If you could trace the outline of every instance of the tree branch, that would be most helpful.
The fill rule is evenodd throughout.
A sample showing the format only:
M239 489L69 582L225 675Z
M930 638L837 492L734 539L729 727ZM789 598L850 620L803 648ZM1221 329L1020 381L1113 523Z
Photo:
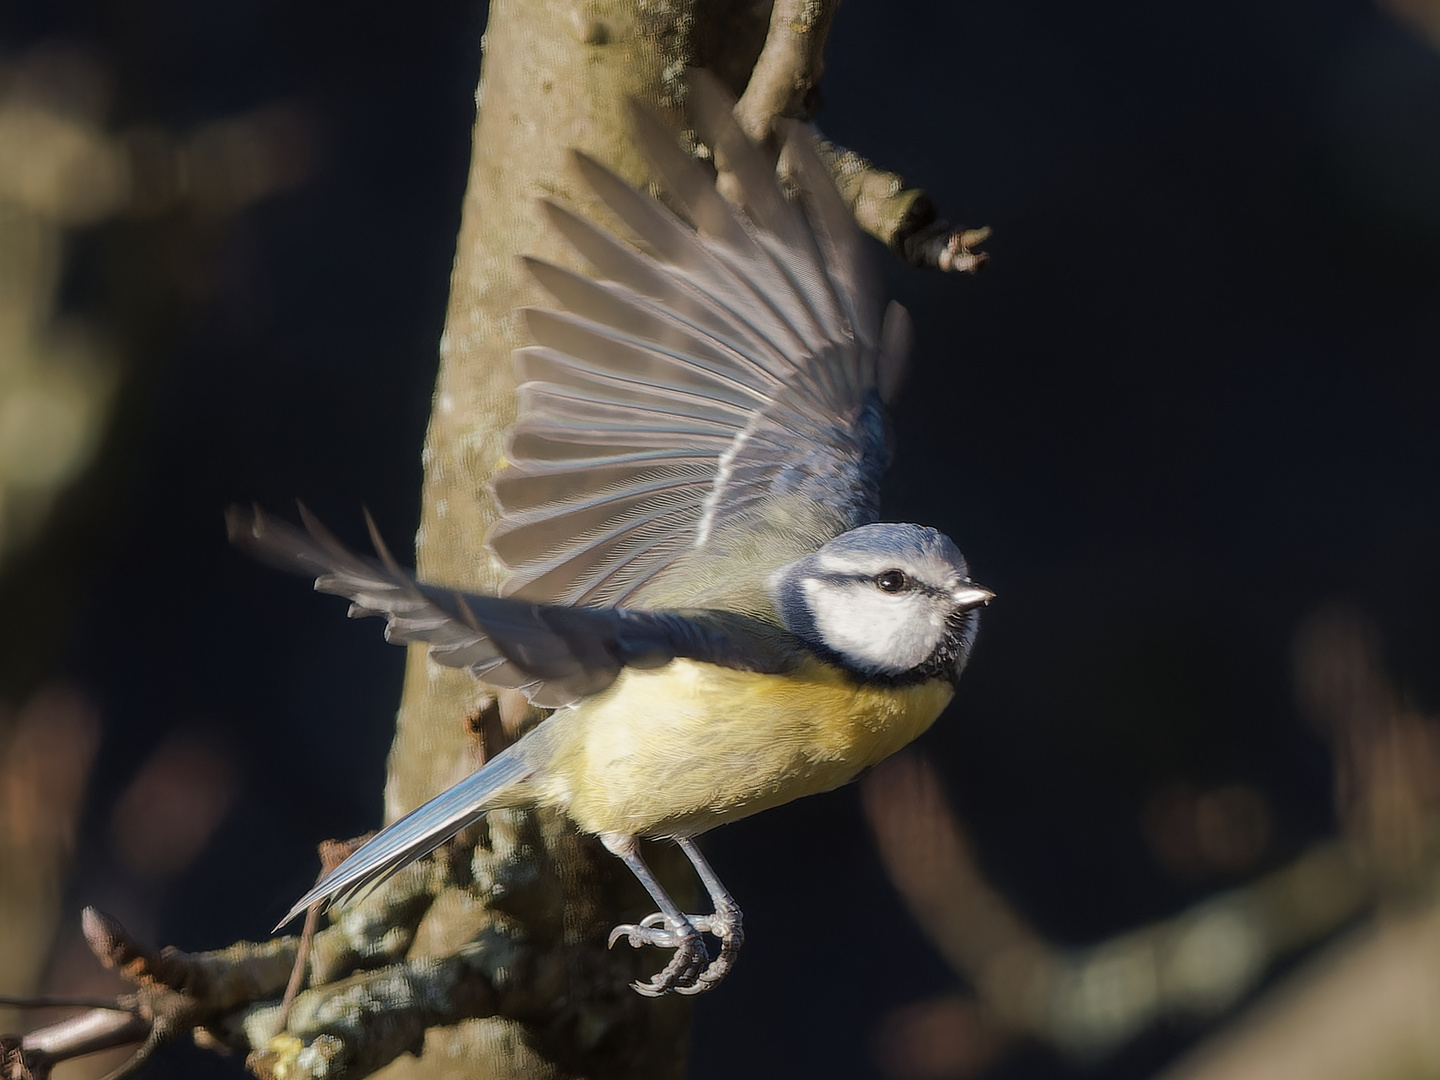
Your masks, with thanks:
M765 42L745 90L734 108L734 114L741 127L754 143L769 143L775 119L782 117L798 118L807 117L813 112L815 94L822 76L824 49L837 0L775 0Z
M877 166L855 152L831 143L817 132L817 148L861 228L891 248L897 255L916 268L965 273L977 273L989 260L988 254L976 250L991 234L990 228L956 229L940 218L928 195L922 189L906 187L902 177Z
M877 768L863 784L864 806L886 868L914 915L944 957L975 991L974 1029L951 1024L951 1031L988 1042L986 1060L1016 1038L1033 1038L1080 1057L1112 1053L1150 1025L1165 1019L1208 1018L1239 1001L1277 960L1334 932L1373 899L1373 884L1351 848L1343 842L1320 845L1289 864L1242 887L1219 894L1179 914L1082 950L1059 950L1037 935L988 883L976 864L968 838L946 803L934 770L916 755L902 755ZM890 1029L884 1044L903 1056L929 1022L923 1010L910 1016L911 1030Z
M497 1015L499 997L480 958L485 944L478 942L447 958L409 961L369 973L366 977L301 993L290 1008L284 1034L254 1041L259 1048L247 1055L247 1067L266 1080L298 1080L308 1078L332 1080L369 1075L406 1052L420 1053L426 1028ZM254 1009L245 1019L244 1029L258 1033L274 1028L276 1007Z
M1294 973L1244 1017L1162 1074L1160 1080L1343 1080L1363 1076L1382 1076L1402 1080L1434 1077L1435 1062L1440 1061L1440 1023L1436 1023L1440 989L1440 902L1365 926Z
M292 937L264 943L243 942L215 952L190 954L173 948L151 951L139 944L117 920L89 906L82 912L82 929L88 945L101 963L136 985L136 990L117 999L113 1008L91 1010L9 1041L13 1069L21 1076L43 1077L59 1062L114 1047L141 1043L135 1054L111 1076L116 1078L132 1074L158 1047L189 1031L223 1026L227 1016L257 1000L280 996L295 961L296 942Z
M871 163L860 154L829 142L816 130L817 147L859 225L914 267L975 274L989 259L978 247L990 236L989 228L957 229L939 218L930 198L919 188L907 188L902 178ZM742 128L756 143L771 144L775 121L781 118L808 120L815 111L822 74L824 47L835 8L835 0L775 0L763 48L733 113ZM719 190L729 198L734 184L726 174L722 162L717 162Z

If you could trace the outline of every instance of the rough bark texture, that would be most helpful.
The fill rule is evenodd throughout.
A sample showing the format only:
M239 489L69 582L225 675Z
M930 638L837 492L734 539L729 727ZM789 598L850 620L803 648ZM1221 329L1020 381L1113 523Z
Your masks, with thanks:
M707 67L741 94L745 120L762 136L776 115L803 115L818 77L833 2L757 4L734 0L499 0L489 8L473 155L457 249L432 417L424 452L425 480L416 562L423 579L492 590L503 576L480 544L497 513L487 484L503 462L506 436L516 414L510 352L524 342L518 308L544 300L517 261L522 252L564 263L573 257L541 222L536 200L551 195L604 222L605 216L568 164L571 148L584 150L642 186L652 178L630 139L627 102L648 102L681 133L687 67ZM518 944L528 966L520 1002L505 999L506 973L498 963L486 974L500 990L499 1015L535 1018L523 1026L512 1019L477 1019L427 1030L421 1057L403 1057L390 1067L392 1075L439 1076L453 1069L497 1077L550 1075L555 1069L665 1076L683 1072L689 1006L682 1000L649 1001L629 992L626 979L647 976L662 956L602 951L607 929L620 920L643 916L651 906L620 864L558 817L507 812L491 815L469 874L455 874L417 929L410 956L449 956L478 935ZM391 821L466 775L512 724L498 724L487 692L464 673L432 665L422 650L411 650L389 770L385 809ZM657 873L667 876L666 854L657 852ZM681 895L694 886L686 875L677 880Z
M425 479L416 564L425 579L493 590L503 575L480 544L496 514L487 483L503 461L506 435L516 413L510 352L524 341L518 308L544 300L518 263L522 252L565 263L574 259L540 220L536 200L551 195L595 218L601 213L567 162L571 147L585 150L636 183L647 183L646 165L631 145L626 104L632 97L649 103L680 128L685 70L707 49L696 41L700 14L686 0L500 1L489 8L473 155L458 243L432 417L424 452ZM428 1031L422 1056L396 1060L389 1075L440 1076L461 1068L470 1076L545 1076L572 1069L665 1077L683 1072L689 1008L682 1000L649 1001L629 991L622 978L659 957L602 953L605 934L611 924L644 911L645 900L620 864L557 817L506 813L490 821L490 832L523 835L528 840L481 847L482 875L548 901L508 906L499 932L553 948L560 967L550 993L577 1004L536 1001L537 1026L493 1018ZM438 668L418 649L410 655L385 796L391 821L473 770L486 725L476 722L488 700L484 690L463 672ZM412 955L446 956L498 920L493 908L464 882L443 891L419 929ZM726 34L713 20L743 17L722 9L704 13L714 42L760 40L766 26L763 10L747 34Z

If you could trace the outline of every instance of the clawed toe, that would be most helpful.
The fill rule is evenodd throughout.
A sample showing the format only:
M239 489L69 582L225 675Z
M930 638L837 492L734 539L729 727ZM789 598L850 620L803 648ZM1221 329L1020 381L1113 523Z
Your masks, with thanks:
M657 912L647 917L638 924L622 924L612 929L608 943L610 948L623 937L634 948L650 945L676 950L670 962L648 982L636 982L631 985L641 995L656 997L673 990L682 993L697 985L710 964L710 958L699 932L691 920L684 917L673 920Z
M687 987L677 987L676 992L688 995L704 993L720 983L729 973L733 967L744 939L741 910L732 902L723 905L711 916L692 917L691 922L701 933L710 933L721 941L721 948L717 957L705 967L693 984Z
M618 939L625 938L633 949L648 945L664 948L680 948L683 938L687 936L683 931L678 932L670 927L665 916L661 913L655 913L643 919L639 924L622 924L612 928L606 947L612 948ZM697 929L691 920L688 927L692 932Z
M700 994L716 986L731 971L743 939L741 911L702 856L692 837L675 837L676 843L691 861L704 884L715 909L712 915L692 916L683 915L639 856L637 835L621 833L601 833L600 838L607 848L624 862L663 911L649 915L636 924L623 924L612 929L608 943L610 948L623 937L633 949L648 945L676 950L667 965L649 981L631 984L641 995L655 997L672 991L689 995ZM706 932L721 942L720 954L712 960L701 937Z
M648 945L675 950L675 954L665 968L649 981L632 983L633 989L645 996L658 996L671 991L688 995L704 993L722 981L732 968L743 940L739 907L709 915L686 916L677 922L658 912L650 915L637 924L621 924L612 930L607 944L610 948L623 937L633 949ZM703 933L710 933L721 941L720 954L712 960L701 937Z

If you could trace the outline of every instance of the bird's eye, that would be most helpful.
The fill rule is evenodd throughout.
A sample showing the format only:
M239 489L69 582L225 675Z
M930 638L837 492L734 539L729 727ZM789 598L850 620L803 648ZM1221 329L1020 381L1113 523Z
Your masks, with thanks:
M875 579L876 586L883 591L889 593L899 593L907 589L910 583L908 576L900 569L891 569L880 573Z

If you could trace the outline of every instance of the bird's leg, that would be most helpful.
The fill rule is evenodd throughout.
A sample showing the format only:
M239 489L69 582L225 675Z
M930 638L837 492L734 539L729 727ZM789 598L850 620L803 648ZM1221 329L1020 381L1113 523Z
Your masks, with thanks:
M614 928L609 939L610 947L623 936L635 948L648 945L675 949L675 954L665 968L646 983L632 983L633 988L644 996L658 996L672 990L683 992L699 992L694 987L710 988L700 982L710 960L699 930L668 895L640 856L638 836L608 832L599 837L607 849L622 860L644 887L662 911L635 924L623 924Z
M690 921L698 931L711 933L721 941L721 950L718 957L701 972L694 985L686 988L677 988L678 992L688 994L702 993L718 984L731 971L744 940L742 912L738 904L720 880L691 837L679 837L676 842L691 862L710 896L714 913L708 917L692 917Z

